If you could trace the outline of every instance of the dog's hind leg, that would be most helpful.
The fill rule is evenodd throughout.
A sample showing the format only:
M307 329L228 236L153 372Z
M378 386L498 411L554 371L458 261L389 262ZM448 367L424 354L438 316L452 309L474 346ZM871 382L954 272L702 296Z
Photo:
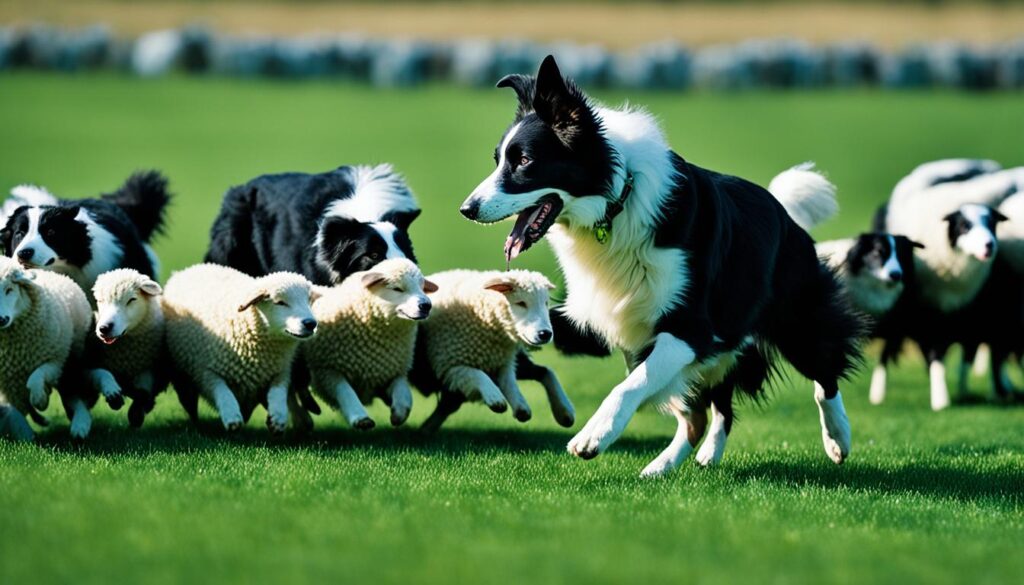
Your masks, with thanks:
M693 451L703 435L707 426L707 414L703 406L692 408L682 406L676 398L669 403L668 408L677 420L678 424L676 432L670 444L652 461L641 471L641 477L658 477L666 475L678 468Z
M822 433L823 444L827 455L837 464L842 464L848 456L852 447L850 423L836 382L832 381L828 386L816 381L814 397L818 407Z
M728 396L721 399L713 399L711 406L712 415L710 427L695 457L699 464L706 467L719 463L723 456L728 435L731 428L733 415L732 410L732 392L728 391Z

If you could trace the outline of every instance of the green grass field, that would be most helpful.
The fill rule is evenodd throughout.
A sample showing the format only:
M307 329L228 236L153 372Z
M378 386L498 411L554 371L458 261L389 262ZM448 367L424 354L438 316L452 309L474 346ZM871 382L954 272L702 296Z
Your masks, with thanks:
M689 463L670 479L642 482L636 474L669 440L675 423L653 412L642 412L612 451L588 463L563 452L571 433L552 422L538 386L525 387L536 417L525 424L469 406L436 438L382 427L368 433L351 432L334 413L322 416L312 439L271 439L259 414L241 435L223 436L210 409L200 432L186 424L173 395L164 395L145 429L130 431L123 415L99 406L92 439L83 447L69 444L65 419L51 406L52 425L33 446L0 441L0 582L312 582L611 583L901 583L1018 583L1024 570L1024 409L979 405L930 413L923 367L912 358L892 377L890 401L882 408L868 405L863 374L843 388L854 428L854 452L846 465L837 468L823 454L810 385L798 379L779 387L765 406L744 405L722 466L706 470ZM501 247L508 226L480 227L460 219L457 205L493 165L490 154L513 111L511 93L435 87L397 93L337 85L170 79L148 82L118 77L0 76L0 190L22 182L38 182L65 196L85 196L113 188L132 170L154 166L168 173L177 196L169 235L158 244L167 272L200 260L222 191L260 173L289 170L321 171L343 163L391 161L406 175L426 210L412 232L424 269L503 266ZM764 182L787 165L814 158L839 186L843 213L815 234L822 238L848 235L866 226L872 210L900 176L922 160L947 156L979 156L1021 165L1024 103L1020 95L855 93L633 94L631 99L658 114L676 150L694 162ZM624 371L620 360L569 360L546 351L537 359L556 368L583 421ZM554 274L554 261L541 245L517 264ZM413 413L413 427L428 414L433 401L421 400ZM618 103L624 94L599 96Z

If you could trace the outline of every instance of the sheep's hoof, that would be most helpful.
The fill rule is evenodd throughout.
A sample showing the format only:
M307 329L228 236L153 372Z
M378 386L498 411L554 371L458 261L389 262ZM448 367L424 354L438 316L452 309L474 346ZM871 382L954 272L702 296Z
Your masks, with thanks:
M282 435L285 431L287 425L276 420L272 416L268 416L266 422L268 428L273 435Z
M240 421L230 421L224 423L225 430L229 432L235 432L241 429L244 424Z
M571 428L575 423L575 417L571 415L564 414L562 415L557 415L555 418L557 423L561 426L567 428Z
M508 407L507 403L503 402L496 402L496 403L488 405L493 412L501 414L507 411Z
M528 421L532 418L532 414L529 410L523 409L518 409L514 411L514 418L518 421L524 423Z
M404 413L392 413L390 419L392 426L397 427L403 425L406 421L410 413L406 412Z
M116 411L121 409L124 405L124 396L120 393L105 396L106 401L108 405L111 409Z
M365 417L354 422L352 425L355 429L362 431L366 431L370 430L374 428L376 424L374 420L368 417Z

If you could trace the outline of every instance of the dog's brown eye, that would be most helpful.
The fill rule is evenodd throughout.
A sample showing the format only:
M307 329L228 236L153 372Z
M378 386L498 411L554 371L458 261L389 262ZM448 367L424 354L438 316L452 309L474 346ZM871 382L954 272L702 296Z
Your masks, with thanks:
M283 301L275 301L275 305L283 307L287 307L289 306L287 302Z
M521 155L519 162L519 166L524 166L528 165L531 161L531 159L527 156L523 155L522 157Z
M519 301L521 302L519 302L514 303L518 306L525 309L529 307L528 306L526 302Z

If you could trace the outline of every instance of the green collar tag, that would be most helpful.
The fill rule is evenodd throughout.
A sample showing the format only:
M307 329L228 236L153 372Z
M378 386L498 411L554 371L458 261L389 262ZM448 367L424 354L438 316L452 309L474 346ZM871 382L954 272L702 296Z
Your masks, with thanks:
M603 245L607 243L611 236L612 232L612 222L617 215L622 212L625 203L632 191L634 180L632 174L627 173L622 191L620 197L616 200L611 201L607 204L605 216L593 226L593 231L596 241Z

